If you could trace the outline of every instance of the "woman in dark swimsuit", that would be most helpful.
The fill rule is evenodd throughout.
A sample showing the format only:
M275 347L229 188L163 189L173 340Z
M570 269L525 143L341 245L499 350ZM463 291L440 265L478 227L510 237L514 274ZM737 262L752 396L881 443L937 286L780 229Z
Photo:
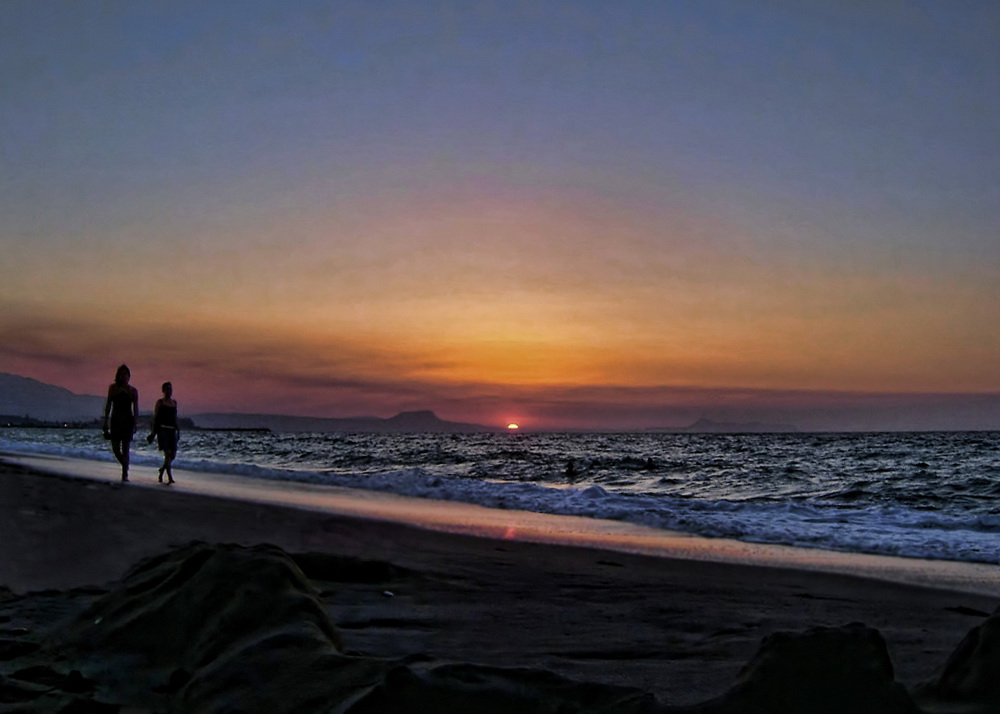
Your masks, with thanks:
M122 482L127 482L130 456L130 444L135 431L138 412L138 390L129 384L130 376L130 369L124 364L117 369L114 383L109 386L106 402L104 408L103 434L105 438L110 440L114 455L122 467Z
M175 483L170 466L176 455L179 433L177 422L177 403L172 397L172 385L169 381L162 384L163 397L156 402L151 423L151 430L146 442L151 443L156 436L159 450L163 451L164 459L163 464L159 469L159 480L162 484L165 471L168 477L168 484Z

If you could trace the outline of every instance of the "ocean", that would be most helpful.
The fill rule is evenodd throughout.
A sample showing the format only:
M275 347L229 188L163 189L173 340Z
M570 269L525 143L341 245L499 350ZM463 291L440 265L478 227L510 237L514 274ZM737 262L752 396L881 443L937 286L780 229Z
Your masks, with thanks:
M1000 564L1000 432L747 434L405 434L399 435L192 431L183 432L175 468L289 482L305 482L396 493L414 497L472 503L496 509L512 509L613 520L712 537L850 552ZM111 461L109 446L96 430L9 428L0 430L0 452L42 454ZM159 466L160 453L140 439L133 443L133 464Z

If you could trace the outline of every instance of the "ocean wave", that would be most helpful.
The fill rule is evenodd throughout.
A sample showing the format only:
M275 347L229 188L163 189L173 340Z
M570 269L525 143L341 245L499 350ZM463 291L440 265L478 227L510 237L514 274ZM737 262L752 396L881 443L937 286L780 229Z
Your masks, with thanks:
M607 483L553 484L537 478L512 481L457 475L420 466L373 471L310 468L314 460L292 449L279 465L266 464L217 458L178 458L174 467L204 473L222 473L252 478L380 491L411 497L475 504L486 507L621 521L659 529L682 531L709 537L731 538L751 542L921 558L1000 563L1000 514L949 510L927 499L915 505L903 502L909 497L886 503L863 502L861 491L873 489L874 484L848 480L842 489L817 489L818 497L804 500L800 494L770 495L766 498L719 498L672 494L634 488L618 488ZM0 440L0 450L106 461L114 460L104 444L32 443ZM159 453L133 450L132 463L154 467L160 465ZM654 476L649 483L655 484L662 477Z

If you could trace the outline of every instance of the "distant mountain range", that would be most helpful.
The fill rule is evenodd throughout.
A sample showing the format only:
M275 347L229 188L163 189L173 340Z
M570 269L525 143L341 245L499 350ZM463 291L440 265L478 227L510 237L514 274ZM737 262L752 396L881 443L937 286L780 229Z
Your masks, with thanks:
M688 427L659 427L647 429L646 433L778 433L797 432L798 430L795 426L786 424L774 424L758 422L717 422L704 417Z
M477 424L443 421L431 410L402 412L390 418L369 417L335 418L301 417L264 414L231 414L211 413L195 414L190 418L198 427L209 429L264 429L283 432L325 432L384 433L469 433L498 432L502 429Z
M103 414L104 397L92 395L80 395L63 388L28 378L0 372L0 414L4 417L24 417L45 421L88 421L102 418Z
M423 433L484 433L507 432L502 428L442 420L431 410L403 412L389 418L369 416L346 418L322 418L265 414L203 413L184 416L199 429L262 429L285 432ZM104 396L80 395L63 388L20 376L0 372L0 423L29 419L50 422L92 422L102 418ZM796 426L753 422L741 423L717 422L704 418L687 427L663 427L647 429L646 433L772 433L797 431Z
M222 414L216 413L185 415L196 427L207 429L267 429L273 431L300 432L427 433L469 433L506 431L495 427L442 420L431 411L408 411L390 418L368 417L344 418L322 418L259 414ZM91 422L103 418L104 397L93 395L78 395L64 388L16 375L0 373L0 422L18 422L25 419L49 422Z

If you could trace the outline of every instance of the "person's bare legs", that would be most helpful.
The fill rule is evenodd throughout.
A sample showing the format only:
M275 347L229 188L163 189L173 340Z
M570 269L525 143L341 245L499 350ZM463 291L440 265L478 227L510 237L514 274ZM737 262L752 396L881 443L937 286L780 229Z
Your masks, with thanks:
M167 484L172 484L175 482L172 474L171 465L176 455L176 451L164 451L164 459L162 465L158 470L159 474L159 480L162 484L163 478L163 474L166 473L168 477Z
M172 463L176 456L176 450L169 450L164 453L164 466L168 479L168 484L172 484L175 482L172 473L172 468L171 470Z
M121 480L126 483L129 480L128 475L130 456L130 443L125 440L116 440L112 440L112 450L115 457L122 467L122 475Z

